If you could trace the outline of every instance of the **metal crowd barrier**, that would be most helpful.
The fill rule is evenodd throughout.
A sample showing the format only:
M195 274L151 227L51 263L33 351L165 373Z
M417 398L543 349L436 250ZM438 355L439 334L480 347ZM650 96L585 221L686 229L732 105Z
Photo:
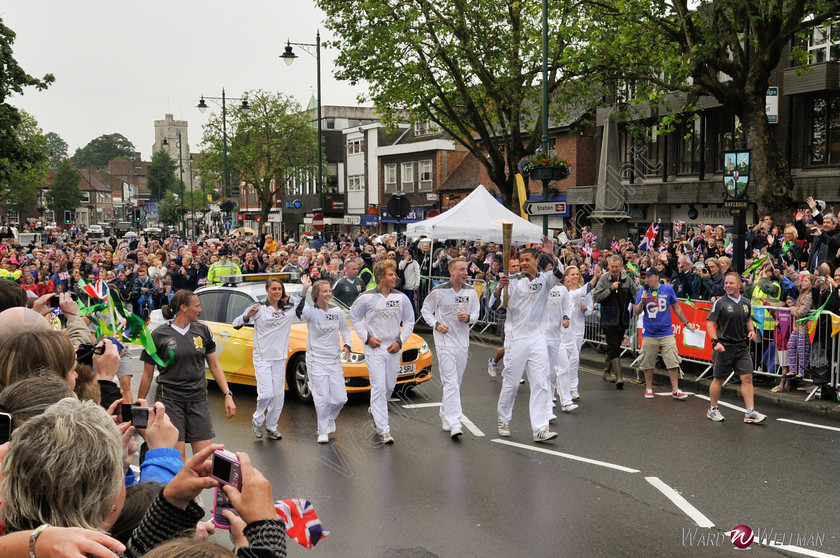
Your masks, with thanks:
M789 355L787 344L796 325L788 307L753 305L754 326L757 334L756 341L750 344L750 355L754 374L780 379L787 368ZM808 336L811 349L803 379L817 386L805 399L809 400L819 395L819 386L828 384L836 390L840 381L840 335L831 336L833 330L840 332L840 316L824 310L818 319L812 335ZM584 343L593 347L605 346L605 340L600 323L600 305L596 304L593 313L586 317ZM681 351L681 360L706 366L697 377L698 381L712 374L713 356L704 359L696 354L688 356ZM638 333L634 322L625 335L623 353L639 354ZM704 332L707 312L696 313L695 320ZM730 381L735 373L731 373L724 383ZM686 305L686 299L679 300Z

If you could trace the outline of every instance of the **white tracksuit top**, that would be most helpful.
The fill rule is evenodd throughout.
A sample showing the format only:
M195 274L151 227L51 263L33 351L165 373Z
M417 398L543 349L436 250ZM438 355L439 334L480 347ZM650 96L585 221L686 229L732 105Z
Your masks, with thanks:
M353 328L365 344L371 336L381 340L383 349L396 341L402 346L412 333L415 319L414 313L411 303L406 295L400 291L393 289L386 298L380 291L378 287L359 294L350 310L350 320ZM366 343L365 348L370 348ZM399 330L402 323L402 331Z
M421 312L424 319L434 330L434 338L436 347L468 348L470 343L469 336L470 325L474 323L478 318L480 306L477 291L471 286L463 285L457 293L449 281L434 288L425 299ZM443 323L450 327L447 334L441 333L435 329L438 323ZM462 322L457 318L458 311L469 315L469 322Z
M320 308L306 303L305 299L301 299L296 308L297 316L307 322L308 332L306 354L307 361L319 365L328 366L340 363L340 353L342 345L346 345L352 349L351 332L347 319L343 311L336 307L331 307L326 312Z
M249 323L254 323L254 331L253 354L255 359L266 360L282 360L288 358L288 349L290 330L295 314L295 306L300 302L300 297L291 294L289 302L292 306L287 309L276 310L266 302L261 305L256 315L246 320L244 316L250 310L250 306L239 316L235 319L232 325L236 330Z
M523 274L510 275L509 297L505 327L505 338L512 341L530 338L537 332L542 333L543 314L550 289L559 284L560 280L554 275L553 271L545 271L537 274L534 280L530 280ZM491 297L489 304L493 305L497 300L494 293Z
M589 315L593 312L594 304L591 294L587 292L587 285L581 287L569 292L572 308L570 315L571 323L571 328L575 337L583 337L585 330L585 316ZM586 304L586 311L582 310L580 306L581 301Z
M547 340L554 342L561 340L566 334L571 332L571 326L565 329L562 324L564 317L569 318L571 307L571 300L567 288L563 285L557 285L549 290L546 306L543 315L542 330Z

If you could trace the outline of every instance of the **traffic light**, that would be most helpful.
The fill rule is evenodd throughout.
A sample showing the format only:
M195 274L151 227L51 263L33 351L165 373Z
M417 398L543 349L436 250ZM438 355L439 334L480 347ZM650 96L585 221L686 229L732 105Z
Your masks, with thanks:
M136 209L135 210L135 218L138 223L141 221L141 212L139 208L138 208Z
M70 210L66 210L64 211L65 219L65 224L70 225L71 223L72 216L72 212Z

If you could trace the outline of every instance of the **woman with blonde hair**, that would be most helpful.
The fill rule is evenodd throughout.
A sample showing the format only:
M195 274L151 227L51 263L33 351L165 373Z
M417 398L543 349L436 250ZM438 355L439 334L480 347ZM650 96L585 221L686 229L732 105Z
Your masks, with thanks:
M296 315L307 323L308 332L306 354L306 367L309 386L311 390L317 418L317 442L323 444L329 442L329 435L336 431L335 421L347 400L340 354L348 361L351 350L351 332L343 311L336 307L329 307L333 294L329 283L323 280L312 283L308 276L301 276L302 288L300 301L296 308ZM306 305L305 300L306 294L311 285L313 305Z
M17 332L0 342L0 390L22 379L41 374L47 369L66 381L70 388L74 390L77 378L76 369L76 352L72 343L68 337L60 332L45 330Z

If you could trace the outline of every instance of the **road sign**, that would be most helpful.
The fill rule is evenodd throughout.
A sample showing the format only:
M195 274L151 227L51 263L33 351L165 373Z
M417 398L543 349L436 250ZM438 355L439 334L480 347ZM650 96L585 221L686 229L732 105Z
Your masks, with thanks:
M748 200L724 200L724 207L732 209L743 209L748 207Z
M320 231L324 231L324 218L323 214L314 214L312 220L312 226L315 230Z
M441 214L440 213L438 210L434 209L431 209L426 215L426 219L431 218Z
M529 215L541 215L564 214L567 212L567 202L564 201L560 202L542 202L526 201L523 206L524 211Z

